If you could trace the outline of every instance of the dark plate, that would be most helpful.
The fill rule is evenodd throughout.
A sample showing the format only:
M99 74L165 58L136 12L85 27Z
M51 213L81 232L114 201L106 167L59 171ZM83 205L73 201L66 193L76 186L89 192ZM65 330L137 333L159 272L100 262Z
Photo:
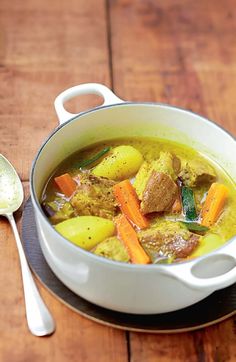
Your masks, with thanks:
M91 319L99 323L126 330L134 331L158 333L171 333L182 332L199 329L216 323L234 315L236 311L236 284L222 290L215 292L204 300L189 307L173 312L161 314L145 315L137 315L115 312L95 305L78 296L70 290L57 278L48 265L43 255L39 244L35 222L33 208L30 198L24 207L22 226L22 236L27 258L30 265L35 274L43 284L53 295L70 308L87 318Z

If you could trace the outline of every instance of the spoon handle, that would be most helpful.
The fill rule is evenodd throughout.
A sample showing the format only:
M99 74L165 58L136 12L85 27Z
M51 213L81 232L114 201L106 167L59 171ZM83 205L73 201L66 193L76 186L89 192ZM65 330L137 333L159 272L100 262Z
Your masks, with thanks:
M26 315L29 329L33 335L39 336L43 336L54 333L55 328L55 323L52 316L47 308L40 295L33 278L25 256L24 250L22 245L18 231L13 214L5 214L11 225L16 241L21 267L22 276L24 293L25 299Z

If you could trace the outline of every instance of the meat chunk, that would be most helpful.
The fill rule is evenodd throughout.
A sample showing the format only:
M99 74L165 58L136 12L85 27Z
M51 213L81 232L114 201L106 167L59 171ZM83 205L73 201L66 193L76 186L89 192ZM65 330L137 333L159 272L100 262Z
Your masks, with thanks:
M191 236L186 240L182 238L183 237L177 235L171 239L170 240L170 241L165 244L163 250L165 254L169 254L173 255L177 258L185 258L191 254L197 246L200 237L199 236L195 234L191 234Z
M102 217L112 219L116 215L117 211L117 203L116 203L112 188L114 186L115 182L102 177L98 177L88 172L89 173L80 173L77 178L78 186L76 191L70 202L74 209L77 215L90 215Z
M60 222L68 219L74 216L74 210L70 203L67 201L62 197L57 197L55 200L47 202L42 202L42 207L44 211L49 218L52 224L56 224Z
M193 159L193 160L186 162L183 166L179 174L179 176L185 185L190 187L194 187L202 185L209 184L215 181L216 179L216 174L212 166L211 166L203 160L197 159Z
M140 200L142 200L144 191L148 181L153 171L166 174L171 177L172 180L175 181L180 170L181 166L181 162L179 158L175 155L168 152L160 152L159 159L153 160L150 162L144 161L137 174L135 179L134 186L136 190L138 196Z
M192 233L185 229L180 227L179 223L166 221L160 226L162 227L152 228L139 232L139 239L142 245L147 252L150 256L153 261L161 256L169 256L175 258L185 258L191 254L197 246L199 242L200 236Z
M111 237L109 238L104 240L96 246L94 250L94 254L108 258L114 260L124 262L129 262L130 258L127 249L119 239L115 237Z
M172 161L173 169L176 175L178 175L181 169L181 160L174 154L172 154Z
M165 173L153 171L148 181L143 194L143 198L141 204L141 210L143 214L147 214L153 212L162 212L170 209L178 195L178 188L176 184L169 175L165 174Z

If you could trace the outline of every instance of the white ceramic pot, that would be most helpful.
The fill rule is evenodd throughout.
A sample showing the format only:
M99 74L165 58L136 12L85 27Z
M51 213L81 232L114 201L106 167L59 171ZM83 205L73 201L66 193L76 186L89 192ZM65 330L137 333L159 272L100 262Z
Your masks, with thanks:
M135 265L116 262L97 256L84 250L65 239L54 230L41 209L39 200L43 187L49 176L56 166L68 156L77 150L98 141L127 136L149 136L173 140L189 145L221 164L233 179L236 179L236 165L235 161L236 147L236 141L232 136L212 122L192 112L163 104L125 102L117 97L105 86L98 84L83 84L66 90L56 98L55 107L61 125L53 132L41 147L32 166L31 179L31 194L40 242L43 253L49 265L59 279L74 292L87 300L103 307L122 312L147 314L169 312L188 306L201 300L216 290L226 287L236 282L236 237L212 253L188 262L170 265ZM70 113L65 110L63 105L65 101L75 96L88 93L101 95L104 99L103 105L83 113L76 115Z

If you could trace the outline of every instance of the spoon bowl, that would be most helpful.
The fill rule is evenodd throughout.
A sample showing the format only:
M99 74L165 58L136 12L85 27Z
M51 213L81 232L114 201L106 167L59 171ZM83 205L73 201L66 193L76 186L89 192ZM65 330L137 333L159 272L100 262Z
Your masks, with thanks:
M26 315L29 329L31 333L37 336L43 336L54 333L55 328L55 323L49 311L43 301L39 293L33 278L26 259L13 214L22 204L24 196L22 184L18 175L11 163L0 153L0 215L5 216L9 221L15 237L20 261L24 293L25 299Z
M16 211L21 205L24 197L22 184L19 177L17 173L13 167L7 159L0 153L0 215L3 215L7 213L12 213Z

